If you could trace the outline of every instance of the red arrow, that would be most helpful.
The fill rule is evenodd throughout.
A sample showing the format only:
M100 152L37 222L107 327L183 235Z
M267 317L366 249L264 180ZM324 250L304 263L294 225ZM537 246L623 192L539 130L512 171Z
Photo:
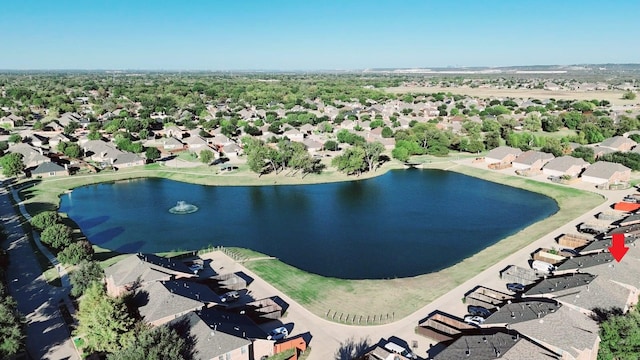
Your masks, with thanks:
M612 241L612 246L608 247L611 254L617 262L620 262L630 248L625 246L625 238L624 234L614 234Z

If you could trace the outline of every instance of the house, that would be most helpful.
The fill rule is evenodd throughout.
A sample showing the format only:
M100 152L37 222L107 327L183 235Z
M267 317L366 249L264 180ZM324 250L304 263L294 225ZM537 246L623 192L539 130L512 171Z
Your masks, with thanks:
M310 153L314 153L321 150L323 148L323 144L319 142L309 138L305 138L302 142Z
M184 149L184 145L181 141L174 137L171 136L162 140L163 145L163 149L171 151L180 150Z
M69 175L68 169L64 167L50 161L49 162L45 162L37 166L35 169L31 170L31 177L42 177L65 176Z
M140 166L145 164L145 159L141 157L136 154L123 152L117 155L113 161L113 166L117 168L131 167L136 166Z
M222 134L217 134L214 136L209 140L210 144L211 144L218 147L222 147L234 143L228 137Z
M306 134L308 134L310 135L315 128L313 125L309 124L305 124L301 126L300 127L300 131Z
M564 176L577 177L583 170L589 166L589 163L584 160L580 158L575 158L571 156L562 156L551 160L545 165L543 169L543 173L548 176Z
M190 137L184 138L183 140L187 145L188 150L192 152L198 153L203 150L206 149L210 149L207 141L203 138L199 136L192 136Z
M51 149L57 148L60 142L70 142L71 138L66 135L62 133L59 133L49 138L49 145Z
M166 127L165 132L166 136L169 138L173 137L179 139L183 139L184 135L183 131L179 128L176 126L171 126L167 128Z
M205 307L205 303L189 296L175 292L174 288L167 286L165 282L161 281L154 281L143 286L138 289L133 297L133 303L137 306L139 314L144 321L154 326L159 326L193 311L201 309ZM206 288L203 284L199 286ZM199 284L192 283L192 286Z
M112 296L119 296L147 283L159 281L163 280L167 281L172 279L189 278L194 276L187 266L181 262L169 258L165 258L150 254L145 254L140 253L131 255L124 259L106 268L105 273L107 293Z
M602 161L598 161L587 168L583 173L581 177L582 181L583 181L595 184L602 184L611 183L628 182L630 179L631 173L630 169L620 164Z
M29 141L33 146L38 147L42 147L48 144L50 139L46 137L38 134L32 134L29 140Z
M236 144L232 143L227 145L223 146L222 150L224 154L228 157L230 157L237 158L240 154L242 150L242 148Z
M113 145L109 143L105 142L101 140L88 140L82 145L85 157L97 162L104 162L112 164L118 155L122 154L123 152L119 150Z
M614 136L614 137L607 139L600 143L600 147L610 148L610 149L623 152L630 151L633 147L637 145L637 143L631 139L626 137L620 136Z
M512 162L513 167L517 169L521 169L540 170L548 162L555 157L551 154L537 151L530 150L525 152L521 154L514 160Z
M594 155L595 159L597 159L603 156L603 155L616 152L616 150L606 147L595 146L591 148L594 150Z
M518 157L523 152L519 149L506 146L500 146L489 151L485 157L485 162L489 164L498 163L510 163Z
M554 352L512 330L496 328L466 333L459 338L433 357L434 360L458 360L462 359L477 360L501 359L510 360L519 360L523 359L532 360L558 360L563 359L562 355ZM370 357L369 359L396 359L390 358Z
M46 162L50 162L50 159L48 157L44 156L42 150L38 148L38 149L28 144L22 143L18 143L16 144L10 145L7 151L11 153L20 153L23 157L22 161L26 168L33 167L41 164Z
M289 140L298 142L302 142L304 138L304 134L298 130L296 129L289 129L282 134L288 138L289 138Z
M195 340L194 349L195 355L195 359L202 360L242 360L259 359L273 355L273 341L262 340L271 344L271 349L265 352L264 350L256 352L253 348L253 343L247 335L246 328L243 327L242 323L236 325L228 326L230 318L235 320L234 314L225 313L212 309L207 309L197 312L190 312L171 321L170 325L176 329L183 337L188 337ZM266 334L262 332L263 339L266 339ZM221 313L216 316L215 312ZM223 321L217 323L218 319Z
M58 123L64 127L68 126L71 123L79 123L81 118L80 114L75 113L67 112L63 114L58 118Z
M560 359L595 359L598 351L599 337L599 327L595 320L582 312L554 301L536 300L523 300L525 301L505 305L495 312L485 320L484 326L493 324L507 326L511 331L516 331L539 346L561 356ZM528 356L520 357L530 359Z

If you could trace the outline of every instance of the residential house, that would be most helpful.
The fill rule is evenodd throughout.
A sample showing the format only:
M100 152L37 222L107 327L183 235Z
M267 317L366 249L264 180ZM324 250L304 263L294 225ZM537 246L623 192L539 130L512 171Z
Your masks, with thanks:
M607 154L612 153L617 151L608 147L594 146L592 147L591 147L594 151L594 155L595 159L598 159L604 155Z
M305 134L310 135L315 129L315 127L313 125L309 124L305 124L301 126L300 127L300 131Z
M200 136L191 136L183 139L184 143L186 143L188 150L195 153L200 153L201 150L207 149L211 150L208 143L205 139Z
M161 257L151 254L145 254L140 253L133 254L118 262L106 268L105 272L107 292L112 296L119 296L145 284L162 280L167 281L172 279L189 278L194 276L187 266L181 262L168 258Z
M598 161L587 168L582 174L581 179L586 182L597 184L628 182L630 179L631 173L630 169L620 164L602 161Z
M562 360L562 356L527 338L515 331L511 330L494 328L473 331L464 334L440 352L435 355L434 360L458 360L462 359L477 360L504 359L505 360ZM394 358L370 357L369 359L396 359Z
M217 147L221 147L232 144L233 142L228 137L223 134L216 134L211 138L209 139L209 143Z
M164 150L172 151L183 150L185 146L183 142L172 136L167 138L162 139L163 147Z
M183 139L184 135L184 133L181 129L176 126L168 126L164 131L166 136L169 138L173 137L177 139Z
M42 147L49 144L49 138L46 137L38 134L33 133L28 141L35 147L41 148Z
M531 150L523 153L518 156L512 163L513 167L517 169L529 169L535 171L539 170L548 162L555 158L552 154L536 151Z
M80 114L69 112L63 113L65 114L60 115L58 119L57 118L58 123L64 127L68 126L71 123L79 123L81 118Z
M612 149L612 150L624 152L629 151L638 144L631 139L623 136L615 136L605 140L600 143L598 146Z
M236 158L241 154L242 150L242 148L236 144L235 143L231 143L222 147L222 152L229 158Z
M7 151L11 153L20 153L23 157L22 161L26 168L28 168L36 166L46 162L50 162L49 158L43 155L42 149L34 147L28 144L22 143L18 143L16 144L10 145Z
M72 139L63 133L58 133L49 138L49 145L51 149L56 149L60 142L70 142L71 140Z
M512 163L518 156L522 154L522 151L519 149L506 146L500 146L493 149L488 152L485 157L485 162L489 164L498 163Z
M45 162L39 165L34 169L30 171L32 177L39 177L46 178L44 177L65 176L69 175L67 168L59 165L50 161L49 162Z
M113 144L105 142L101 140L88 140L82 145L85 157L97 162L104 162L109 164L113 163L117 156L123 154L123 152L117 149Z
M196 299L197 292L191 294L185 295L176 291L173 286L167 286L167 282L161 281L154 281L143 286L137 289L133 298L133 303L137 306L139 314L144 321L154 326L158 326L164 324L184 315L196 310L200 310L205 307L205 303ZM199 285L200 288L208 288L204 285L184 282L185 286L194 286ZM180 285L177 290L180 290Z
M599 325L587 315L577 310L553 301L533 300L523 300L525 301L505 305L495 312L485 320L484 327L492 324L508 326L510 330L516 331L534 343L560 356L561 359L596 359L599 345ZM527 356L521 358L531 358Z
M289 138L289 140L298 142L302 142L304 138L304 134L298 130L296 129L289 129L282 134L288 138Z
M117 168L123 168L127 167L140 166L146 163L145 159L136 154L123 152L123 153L117 155L113 161L112 165Z
M548 176L564 176L577 177L585 169L589 166L589 163L584 160L580 158L575 158L571 156L562 156L551 160L545 165L543 169L543 173Z
M304 138L302 142L305 146L308 151L313 154L323 149L323 144L310 138Z

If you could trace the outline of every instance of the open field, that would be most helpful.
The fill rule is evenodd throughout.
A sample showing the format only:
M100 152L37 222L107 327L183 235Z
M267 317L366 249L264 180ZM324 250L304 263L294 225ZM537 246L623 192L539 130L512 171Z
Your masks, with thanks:
M346 280L323 277L305 272L276 260L262 260L246 261L245 266L317 315L323 317L330 313L370 316L389 315L388 322L407 316L522 247L572 220L601 203L604 199L597 194L469 167L450 161L464 155L456 155L448 158L423 157L415 159L427 168L445 169L488 180L545 194L558 202L560 209L556 214L517 233L497 243L451 267L438 272L409 278L378 280ZM36 213L44 209L56 209L59 202L59 195L68 189L87 184L141 177L159 177L188 182L211 185L260 185L316 183L359 179L328 171L320 175L309 175L305 178L270 175L258 177L242 167L236 172L219 175L210 166L186 169L171 169L154 164L143 168L122 170L115 172L42 181L22 192L29 212ZM96 258L102 261L104 266L111 264L121 257L106 249L96 248ZM382 174L390 169L403 167L401 163L390 162L375 173L359 177L361 179ZM233 249L244 258L258 258L266 256L249 250ZM393 313L388 313L389 309L394 309Z
M509 89L487 88L453 87L408 87L385 88L386 91L394 94L415 93L436 93L441 92L465 95L482 98L488 98L492 97L501 98L530 98L543 99L588 100L596 99L609 101L613 105L621 106L639 104L640 100L623 100L622 96L625 92L621 90L577 91L552 91L540 89Z

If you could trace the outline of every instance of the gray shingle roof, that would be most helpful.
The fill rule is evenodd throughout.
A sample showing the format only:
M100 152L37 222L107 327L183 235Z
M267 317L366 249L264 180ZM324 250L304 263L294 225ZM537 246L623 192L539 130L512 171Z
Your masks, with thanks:
M614 149L617 149L624 144L628 143L632 145L632 146L637 144L636 142L631 139L621 136L613 136L615 137L608 138L601 142L600 146L602 147L606 147Z
M146 321L150 323L163 319L170 316L180 315L186 312L200 308L205 305L201 302L171 291L172 289L166 287L163 282L152 282L138 290L134 297L134 301L138 308L140 315Z
M546 169L565 172L574 166L586 167L590 164L584 160L580 158L575 158L571 156L562 156L551 160L543 167Z
M587 168L582 175L583 177L587 176L592 177L604 179L608 179L617 172L629 171L630 169L620 164L602 161L598 161Z
M122 153L117 155L114 161L114 165L118 165L129 164L137 163L144 160L144 159L137 155L138 154L130 153Z
M46 162L39 165L33 170L31 172L32 175L45 174L49 174L47 173L54 172L65 171L65 168L55 163L51 162Z
M503 159L507 156L512 154L516 156L522 154L522 151L519 149L506 146L500 146L498 147L493 149L487 153L486 158L499 159Z
M604 240L599 240L590 242L589 244L580 250L580 252L589 252L601 250L605 250L606 249L612 245L611 239L608 239ZM626 237L625 240L625 244L629 244L634 243L636 239L632 237Z
M593 281L596 276L584 273L573 274L550 277L541 280L525 292L525 296L537 296L545 294L553 294L559 291L569 289L581 287L587 285Z
M561 306L560 304L555 301L546 299L541 299L531 300L527 299L523 301L508 303L498 309L499 310L489 316L484 323L489 324L512 324L520 322L543 318L549 314L556 312Z
M120 286L132 283L138 281L144 282L168 279L171 275L179 273L185 276L191 276L191 272L186 265L181 262L159 257L151 254L134 254L105 269L105 273L106 277L112 277L115 285Z
M176 327L180 333L186 333L195 339L195 354L194 358L200 360L207 360L216 358L234 350L250 345L251 341L247 339L223 332L218 329L217 324L206 321L201 317L203 312L197 313L193 311L170 322L171 326Z
M607 252L600 253L574 257L566 259L565 261L558 265L556 265L556 271L580 270L585 268L589 268L594 266L612 262L613 258L611 254Z
M522 164L527 165L532 165L536 162L542 160L543 162L548 161L555 157L551 154L538 151L528 151L523 153L516 158L513 162L514 163Z

